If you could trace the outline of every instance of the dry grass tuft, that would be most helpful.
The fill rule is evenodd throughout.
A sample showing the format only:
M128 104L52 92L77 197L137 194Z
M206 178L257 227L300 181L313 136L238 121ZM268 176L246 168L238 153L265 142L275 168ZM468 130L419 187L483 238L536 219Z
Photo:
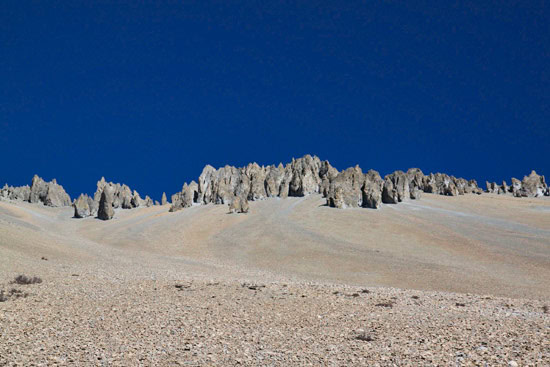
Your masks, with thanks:
M30 277L23 275L18 275L14 280L12 283L22 285L26 285L37 284L42 283L42 279L38 277Z
M360 333L355 337L355 339L363 341L365 341L369 342L374 340L374 338L370 335L369 335L364 332Z

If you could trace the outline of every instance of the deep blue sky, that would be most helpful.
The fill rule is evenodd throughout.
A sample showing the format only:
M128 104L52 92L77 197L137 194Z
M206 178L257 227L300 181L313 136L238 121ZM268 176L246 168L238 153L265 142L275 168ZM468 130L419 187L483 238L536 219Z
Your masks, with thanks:
M24 185L37 173L47 179L56 178L73 197L81 192L93 193L101 175L159 199L162 192L175 193L186 182L198 177L204 165L243 165L251 161L266 164L284 162L307 153L315 154L341 169L358 164L365 170L373 168L383 173L419 166L425 173L440 171L481 181L520 178L534 169L550 176L550 5L542 1L468 1L452 2L306 1L164 1L117 2L113 1L16 1L2 1L0 12L0 184Z

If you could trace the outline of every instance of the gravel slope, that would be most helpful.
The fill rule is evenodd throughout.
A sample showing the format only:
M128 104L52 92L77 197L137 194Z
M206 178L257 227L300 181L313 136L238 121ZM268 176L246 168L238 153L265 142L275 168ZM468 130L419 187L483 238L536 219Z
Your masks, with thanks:
M374 210L338 210L324 207L321 197L275 199L252 203L249 215L228 215L224 206L195 207L176 213L167 213L168 206L117 212L115 221L104 222L91 218L83 220L72 219L70 208L57 209L28 204L0 202L0 288L8 300L0 303L0 365L318 365L515 365L550 365L550 201L543 199L514 199L489 195L452 198L426 195L420 200ZM41 277L44 282L30 285L10 284L17 274Z

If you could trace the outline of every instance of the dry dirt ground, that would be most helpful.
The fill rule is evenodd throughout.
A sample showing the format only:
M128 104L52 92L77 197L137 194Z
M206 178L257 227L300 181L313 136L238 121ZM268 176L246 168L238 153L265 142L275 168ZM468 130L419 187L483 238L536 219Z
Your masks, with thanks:
M249 214L227 214L227 206L198 206L170 214L167 206L117 211L114 220L105 222L92 218L73 220L71 208L49 208L33 204L0 202L0 292L4 291L0 305L0 365L181 365L192 366L215 365L323 365L338 366L361 365L550 365L550 199L519 199L494 195L449 197L424 195L422 200L383 206L380 210L358 209L339 210L326 207L320 195L303 198L271 199L251 203ZM40 277L43 283L27 285L11 283L18 274Z

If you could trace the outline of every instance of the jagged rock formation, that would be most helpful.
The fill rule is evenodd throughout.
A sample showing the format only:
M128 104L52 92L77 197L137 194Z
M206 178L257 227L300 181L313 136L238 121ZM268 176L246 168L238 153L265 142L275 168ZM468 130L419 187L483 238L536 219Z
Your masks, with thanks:
M0 198L8 200L20 201L24 201L28 202L30 198L30 186L26 185L27 186L15 187L6 185L0 190Z
M91 216L95 209L94 200L85 194L81 194L77 200L73 203L74 211L74 218L83 218Z
M338 176L338 171L332 167L327 161L322 161L318 158L308 155L294 160L285 166L281 165L259 166L256 162L241 168L227 166L216 169L210 165L206 165L199 177L198 183L184 184L182 191L172 196L172 205L170 211L175 211L197 204L230 204L234 202L236 197L241 198L240 202L259 200L271 197L303 196L314 193L328 192L331 180Z
M93 198L83 194L77 199L73 205L75 211L74 218L83 218L92 216L96 216L101 219L107 220L111 219L114 214L114 209L120 208L125 209L130 209L140 207L150 207L154 205L153 201L148 195L143 200L137 191L133 191L126 185L117 183L107 182L103 176L97 183L97 188ZM107 192L105 200L103 203L104 207L101 208L102 202L101 200L104 192ZM112 213L107 207L109 204L113 210ZM101 218L100 217L100 208L101 210Z
M441 173L425 175L419 168L411 168L407 172L396 171L383 177L373 169L364 174L359 166L351 167L340 172L327 161L322 161L316 156L306 155L287 164L264 166L253 163L241 168L227 166L216 169L209 165L205 166L197 182L185 183L181 191L171 196L171 212L196 205L213 203L229 205L230 212L248 212L249 206L248 202L275 197L302 196L319 193L325 197L328 206L338 208L379 208L382 203L395 204L412 199L420 199L422 192L450 196L483 193L475 180L468 180ZM132 191L128 186L109 182L102 178L97 184L97 189L92 199L83 193L73 204L75 218L83 218L96 215L101 219L108 220L113 217L115 208L127 209L154 206L153 200L147 195L143 200L136 191ZM46 182L36 175L30 186L16 187L4 186L0 191L0 199L19 200L34 203L40 202L50 206L71 206L70 198L56 181ZM537 197L550 194L550 189L546 183L545 178L532 171L530 175L524 177L522 181L512 177L511 185L486 182L487 188L486 192L498 194L510 194L517 197ZM164 192L161 201L162 206L169 203Z
M510 194L516 197L533 197L550 196L550 189L545 181L545 177L537 174L534 170L527 176L524 176L523 180L521 181L515 178L511 178L511 184L509 187L504 180L500 186L495 183L486 182L486 192L501 195Z
M198 189L198 185L194 180L189 184L185 183L183 186L182 191L173 195L172 196L172 205L169 212L173 212L185 208L190 207L198 201L199 195Z
M468 180L440 173L425 175L419 168L411 168L407 172L397 171L382 178L378 172L371 170L364 174L359 166L349 168L340 172L330 165L329 161L321 161L318 157L307 155L286 165L281 164L263 167L253 163L241 168L227 166L216 169L209 165L205 166L199 178L198 183L184 184L182 191L173 195L170 211L175 211L195 205L212 203L217 204L229 204L231 211L237 211L242 202L254 201L272 197L304 196L318 192L326 198L328 206L339 208L358 207L379 208L382 203L394 204L411 199L420 199L422 192L451 196L482 193L475 180ZM538 187L535 179L531 179L532 183L530 187Z
M369 170L365 176L365 181L362 188L362 207L375 209L379 208L382 202L382 188L384 182L377 171L373 170Z
M474 193L480 194L481 192L475 180L468 181L464 179L439 173L425 176L419 168L411 168L406 173L402 171L396 171L386 176L382 179L377 171L370 171L361 179L359 166L341 172L336 179L332 181L333 188L327 195L327 204L332 207L340 208L360 206L370 208L378 208L381 203L394 204L410 199L420 199L422 192L453 196ZM356 186L361 183L362 196L360 201L356 202ZM351 176L352 171L357 174Z
M54 179L50 182L46 182L41 178L39 176L35 175L32 180L31 186L13 187L6 185L0 191L0 198L19 201L26 201L32 203L41 203L47 206L56 207L70 206L72 202L70 196L65 191L63 187Z
M336 208L357 207L362 206L363 196L362 190L365 179L360 167L356 166L357 167L351 167L341 172L333 178L329 185L329 189L327 195L327 199L328 205Z
M538 175L533 169L529 176L525 176L522 181L521 188L521 192L522 196L529 197L539 197L544 195L548 193L548 187L543 176Z

